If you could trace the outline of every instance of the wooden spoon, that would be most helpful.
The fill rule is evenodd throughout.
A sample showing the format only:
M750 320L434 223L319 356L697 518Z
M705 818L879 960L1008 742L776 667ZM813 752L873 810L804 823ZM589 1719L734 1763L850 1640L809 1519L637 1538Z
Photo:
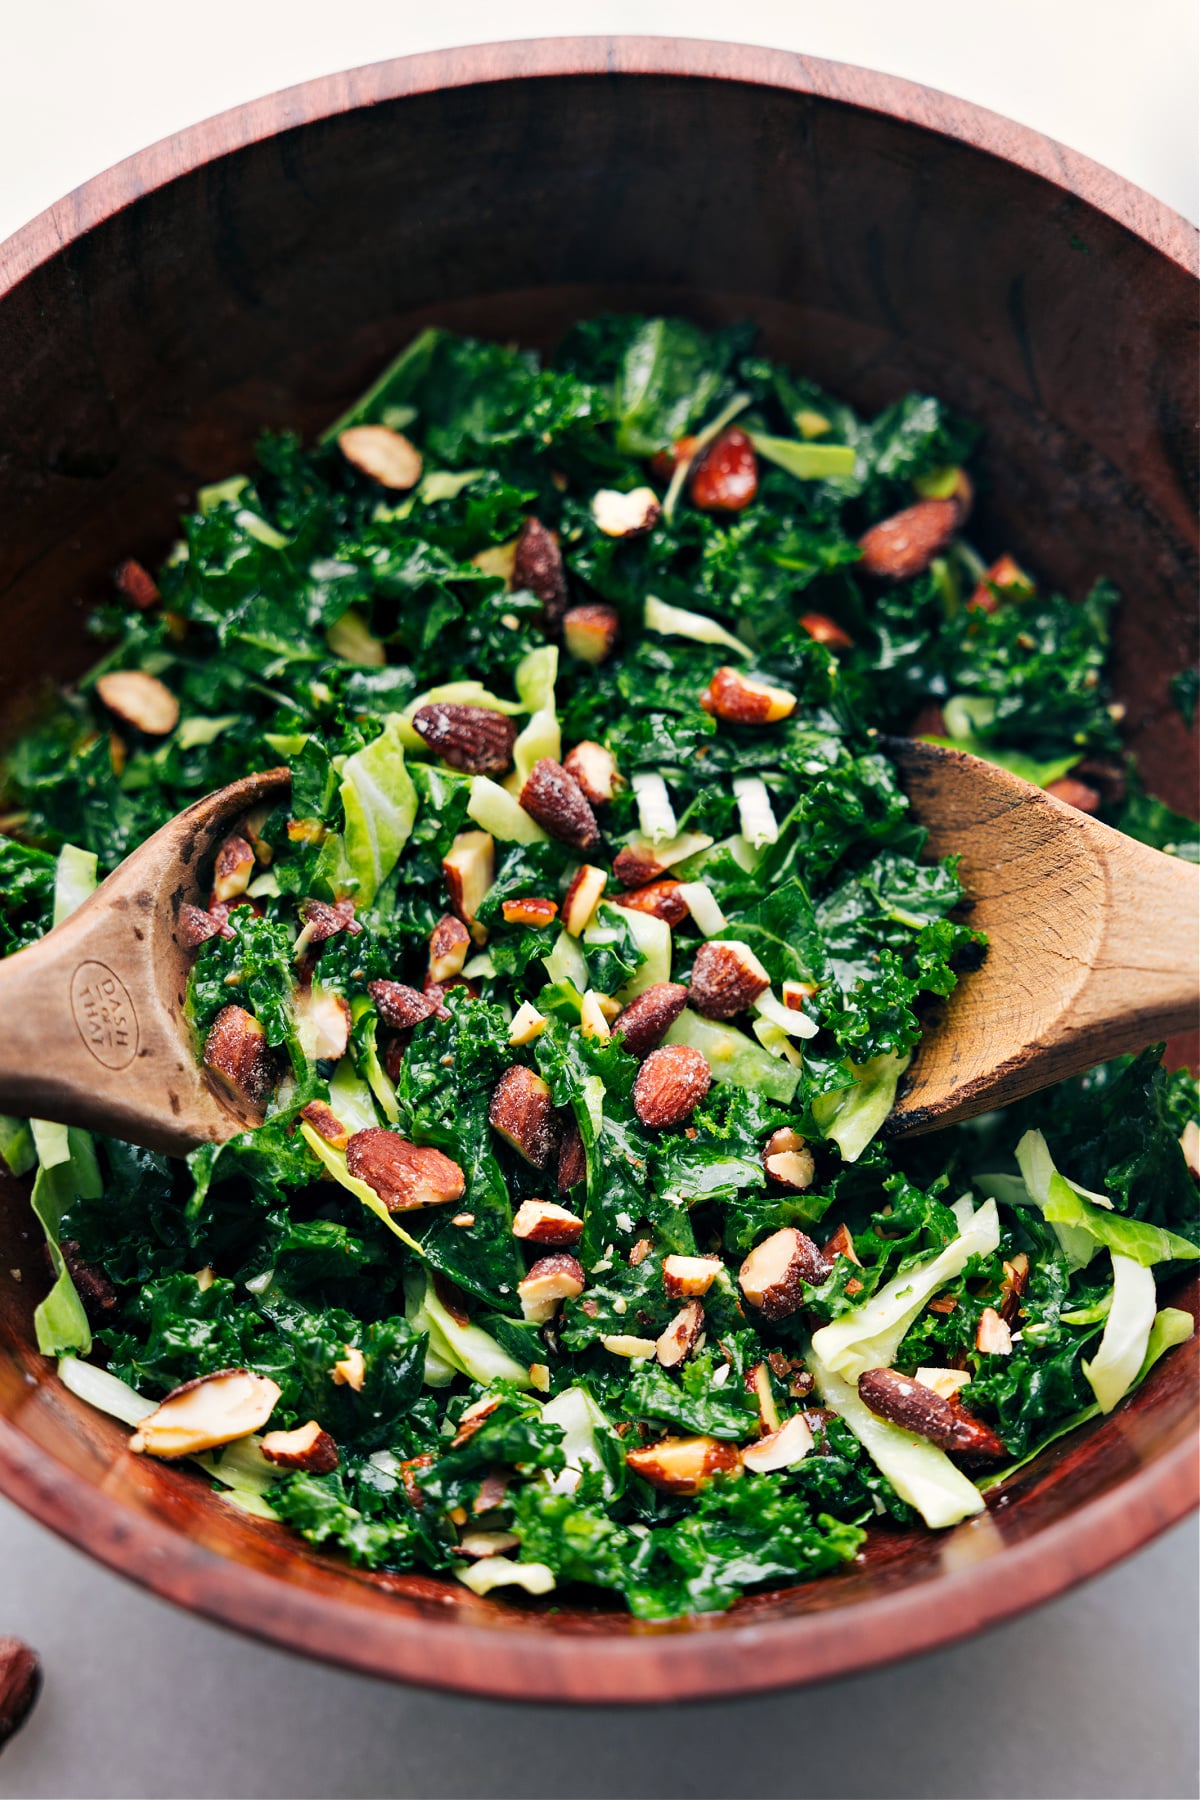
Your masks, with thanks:
M887 740L917 818L929 830L928 856L960 853L960 874L973 903L969 922L988 935L989 947L981 967L963 978L923 1037L887 1127L889 1135L924 1133L1032 1093L1105 1060L1196 1024L1200 975L1200 868L1131 839L982 759L914 740Z
M212 855L224 837L253 806L280 798L290 785L290 771L279 769L245 779L200 800L163 827L126 859L70 917L37 943L0 962L0 1111L86 1126L168 1154L184 1154L203 1141L221 1141L259 1121L213 1084L200 1064L183 1008L192 953L181 941L177 920L182 903L207 904Z

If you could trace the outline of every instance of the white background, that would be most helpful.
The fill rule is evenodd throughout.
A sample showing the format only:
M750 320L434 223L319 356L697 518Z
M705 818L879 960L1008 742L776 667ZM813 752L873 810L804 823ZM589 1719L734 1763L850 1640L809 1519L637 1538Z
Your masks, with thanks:
M55 1800L105 1796L685 1796L1060 1796L1154 1800L1197 1793L1196 1530L1186 1525L1105 1578L1044 1610L954 1650L823 1690L685 1710L574 1712L468 1702L387 1687L292 1660L182 1615L115 1580L0 1502L0 1632L19 1632L43 1652L48 1684L36 1714L0 1760L0 1797ZM992 107L1089 153L1196 218L1196 10L1190 0L746 0L510 0L504 9L462 0L418 7L406 0L40 0L0 0L0 239L82 180L149 142L221 109L308 77L396 54L502 38L615 30L736 39L840 58L920 80Z

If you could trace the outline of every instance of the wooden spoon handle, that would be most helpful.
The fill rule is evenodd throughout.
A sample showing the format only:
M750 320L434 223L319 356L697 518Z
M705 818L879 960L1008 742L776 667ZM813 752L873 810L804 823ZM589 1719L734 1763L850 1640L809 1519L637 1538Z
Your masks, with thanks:
M1089 973L1063 1026L1063 1046L1096 1053L1077 1066L1142 1047L1149 1041L1194 1027L1200 1002L1200 869L1194 864L1160 852L1119 833L1106 831L1100 843L1109 892L1102 932Z

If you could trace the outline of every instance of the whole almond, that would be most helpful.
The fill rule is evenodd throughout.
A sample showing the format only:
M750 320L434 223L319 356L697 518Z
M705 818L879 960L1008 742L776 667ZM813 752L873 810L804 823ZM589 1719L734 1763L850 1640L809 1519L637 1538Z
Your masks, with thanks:
M858 1378L858 1391L861 1399L876 1415L935 1444L941 1449L971 1458L997 1459L1007 1455L1006 1446L989 1427L969 1412L959 1401L946 1399L922 1383L887 1367L864 1371Z
M669 1129L685 1123L708 1093L712 1078L708 1062L698 1051L687 1045L669 1045L653 1050L642 1064L633 1087L633 1107L642 1124L652 1129Z
M489 1123L531 1166L540 1169L546 1168L554 1148L556 1129L550 1087L535 1072L522 1065L514 1065L504 1073L493 1092L489 1110Z
M675 878L662 878L614 896L614 904L629 910L638 911L664 920L674 928L688 916L688 906L680 891L682 884Z
M345 1148L348 1171L372 1187L390 1213L443 1204L460 1199L465 1191L465 1176L459 1165L434 1147L413 1145L397 1132L375 1126L355 1133Z
M141 563L131 558L122 562L115 571L114 578L117 589L131 604L140 610L149 610L160 601L160 592L153 578Z
M923 500L870 528L859 540L862 572L882 580L901 581L912 579L926 570L934 558L947 548L962 521L962 508L955 498Z
M691 977L689 1000L694 1009L709 1019L727 1020L742 1012L770 986L769 976L756 956L741 941L712 939L703 944L697 953Z
M530 516L525 522L516 542L511 581L512 589L530 591L542 602L545 620L551 627L562 620L566 607L568 592L563 560L557 537L534 516Z
M723 431L694 461L688 478L690 495L694 505L705 511L740 511L750 504L757 492L758 482L757 456L749 436L736 426Z
M412 716L412 727L428 746L455 769L474 774L502 774L511 767L513 746L517 735L516 721L494 709L447 702L429 702Z
M613 1036L619 1039L627 1052L640 1060L658 1046L687 1003L687 990L678 983L662 982L653 985L634 998L620 1013L613 1026Z
M400 982L380 979L368 983L368 991L376 1006L381 1020L389 1027L400 1030L408 1029L433 1015L438 1009L437 999Z
M542 758L535 764L522 789L519 799L520 806L552 836L581 851L590 849L600 842L600 832L592 809L578 783L560 764L549 758Z

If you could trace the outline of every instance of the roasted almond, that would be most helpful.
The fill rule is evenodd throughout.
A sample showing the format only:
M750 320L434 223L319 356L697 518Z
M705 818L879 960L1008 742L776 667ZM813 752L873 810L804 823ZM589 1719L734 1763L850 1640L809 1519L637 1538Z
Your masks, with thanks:
M245 838L235 834L226 838L219 847L214 864L213 895L216 900L227 902L245 893L250 881L255 863L254 851Z
M948 547L964 517L960 502L954 498L933 498L922 500L872 527L858 540L861 553L860 567L865 574L887 581L906 581L923 573L935 557Z
M698 951L693 967L689 991L689 1003L695 1010L710 1019L727 1020L747 1009L770 985L769 975L753 951L741 941L712 939L705 942Z
M277 1431L265 1435L260 1445L265 1460L281 1467L299 1469L318 1475L331 1473L338 1468L340 1461L339 1451L333 1438L313 1419L292 1431Z
M791 1128L781 1127L772 1133L764 1148L763 1158L765 1171L771 1180L794 1191L802 1191L811 1185L815 1170L813 1157L803 1137Z
M123 670L106 673L97 680L96 691L101 701L114 715L148 736L165 736L175 729L180 717L179 703L175 696L157 677L140 670Z
M665 873L667 865L656 858L652 849L639 843L622 846L614 860L613 869L614 874L623 887L629 890L637 890L655 881Z
M430 935L428 973L433 982L441 984L460 974L466 960L470 945L470 935L461 920L447 913L440 918Z
M1021 1300L1028 1284L1030 1269L1030 1261L1027 1253L1019 1252L1003 1263L1004 1279L1002 1285L999 1310L1002 1319L1010 1328L1016 1323L1020 1310Z
M652 985L637 996L620 1012L613 1026L613 1034L620 1039L626 1051L640 1060L658 1046L687 1003L687 990L678 983L663 982Z
M517 1284L524 1319L539 1324L548 1322L564 1298L574 1298L583 1292L586 1282L584 1270L576 1258L566 1253L554 1253L535 1262L524 1279Z
M94 1325L103 1324L118 1305L118 1292L106 1276L83 1259L78 1242L68 1238L61 1240L59 1247L62 1258L87 1316ZM49 1274L53 1280L57 1273L52 1261L48 1244L44 1246Z
M537 896L528 896L504 901L502 905L502 914L506 923L539 928L549 926L558 914L558 904L549 898Z
M493 838L486 832L475 830L458 834L441 864L454 910L469 929L476 943L486 942L486 931L477 922L477 911L494 880L495 860Z
M798 621L801 628L814 640L832 649L853 647L853 640L836 621L827 615L815 612L802 614Z
M567 1247L577 1242L583 1231L583 1220L562 1206L539 1199L529 1199L521 1204L513 1218L512 1234L519 1239L551 1247Z
M177 924L180 943L187 949L193 949L214 937L220 935L232 938L235 934L226 917L189 903L182 903L179 908Z
M613 903L628 910L638 911L663 920L674 928L689 915L685 897L680 891L683 884L675 878L661 878L615 896Z
M433 1015L439 1008L435 998L400 982L379 979L368 983L368 991L376 1006L381 1020L389 1027L399 1030L409 1029Z
M768 1473L791 1467L802 1460L813 1448L812 1432L803 1413L797 1413L775 1430L742 1451L742 1462L744 1467L756 1473Z
M861 1268L861 1259L857 1256L852 1235L843 1221L821 1249L821 1254L826 1263L831 1265L835 1257L844 1256Z
M695 1347L704 1327L704 1311L700 1299L694 1298L687 1301L657 1340L656 1352L658 1361L662 1367L675 1367L682 1363Z
M138 609L145 611L154 607L161 600L160 592L152 576L140 562L131 558L123 561L114 572L115 585L122 596Z
M584 863L573 877L563 901L562 922L567 933L577 938L581 936L596 909L607 885L608 874L605 869Z
M654 1250L653 1240L649 1238L640 1238L629 1250L627 1260L630 1266L639 1266ZM669 1297L679 1297L676 1293L672 1295L668 1289Z
M353 1392L361 1392L366 1380L366 1369L365 1358L361 1349L356 1346L345 1347L342 1357L337 1360L330 1371L330 1378L336 1386L349 1386Z
M705 511L741 511L754 500L758 485L758 466L756 453L748 435L736 426L724 431L695 458L688 476L689 492L694 505Z
M662 1266L664 1290L669 1299L696 1298L705 1294L721 1271L723 1263L717 1258L682 1255L671 1253L664 1258ZM652 1248L650 1240L641 1240Z
M197 1454L252 1434L265 1425L282 1393L275 1381L244 1369L226 1369L195 1379L173 1390L153 1413L142 1419L129 1443L130 1451L168 1458Z
M555 1121L550 1088L542 1078L523 1065L515 1065L504 1072L493 1093L489 1111L490 1124L532 1167L545 1169L554 1148Z
M593 807L609 803L623 783L614 756L603 744L585 739L573 747L564 760L563 768L578 784L585 797Z
M767 1435L779 1429L780 1421L770 1377L770 1371L766 1362L760 1361L747 1371L744 1377L745 1390L755 1399L758 1408L760 1433Z
M346 1051L352 1027L352 1017L349 1003L341 993L314 984L298 992L293 1003L298 1036L307 1056L314 1061L339 1061Z
M354 903L349 899L343 899L331 904L312 898L303 900L300 911L305 924L301 935L306 945L322 943L343 932L352 936L361 934L363 927L356 917Z
M678 464L682 461L689 462L693 460L697 451L697 438L691 434L687 434L677 439L674 443L656 452L650 459L650 467L653 474L662 481L669 482Z
M1010 599L1018 601L1032 597L1035 585L1011 555L1005 554L995 561L984 573L967 603L968 608L976 609L989 614L996 612L1004 600Z
M651 1129L669 1129L685 1123L708 1093L712 1079L709 1065L700 1052L686 1045L669 1045L653 1050L641 1065L633 1089L634 1109L641 1123Z
M578 1125L573 1114L567 1112L559 1141L556 1182L558 1193L568 1193L586 1178L586 1153Z
M228 1005L218 1014L206 1038L203 1059L206 1068L237 1098L256 1111L262 1109L274 1088L277 1077L276 1065L262 1026L256 1018L237 1005Z
M16 1734L32 1712L41 1688L41 1665L37 1654L19 1639L4 1635L0 1640L0 1750Z
M707 713L727 722L758 725L777 722L789 716L797 704L796 696L789 691L749 677L729 666L723 666L714 673L709 686L699 696L699 704Z
M717 1473L732 1473L741 1465L737 1447L708 1436L669 1437L654 1445L625 1453L627 1466L658 1490L683 1496L694 1495Z
M661 517L661 507L657 497L649 487L640 487L629 492L602 489L593 496L591 509L595 524L602 533L613 538L637 537L648 533Z
M576 659L594 665L604 662L612 652L619 634L619 616L613 607L601 604L587 604L572 608L565 613L562 621L564 641L567 652Z
M395 1131L371 1126L352 1135L346 1148L347 1168L351 1174L367 1183L375 1191L389 1212L400 1212L458 1201L465 1192L465 1174L456 1162L431 1146L415 1146Z
M429 702L412 716L412 727L429 747L453 768L473 774L494 774L506 772L511 766L517 727L513 719L495 709L448 702Z
M792 1315L804 1305L806 1286L820 1284L828 1276L828 1269L815 1243L795 1227L784 1227L767 1237L749 1253L739 1269L738 1283L747 1301L769 1321L776 1321Z
M406 436L382 424L352 426L338 435L338 447L348 463L380 485L393 491L406 491L414 487L421 477L423 465L421 454Z
M924 1438L946 1451L974 1458L996 1459L1007 1455L1005 1445L989 1427L966 1410L959 1401L946 1399L925 1384L887 1367L864 1371L858 1378L858 1395L876 1416Z
M348 1143L351 1135L349 1130L326 1103L318 1100L307 1103L301 1110L301 1116L324 1141L335 1149L344 1149Z
M1009 1355L1012 1350L1012 1337L1009 1325L993 1307L987 1307L982 1312L977 1326L976 1349L986 1354Z
M1050 783L1044 791L1053 798L1086 814L1095 814L1101 806L1101 798L1096 789L1068 775Z
M563 560L557 537L533 515L526 520L516 541L510 586L514 589L532 592L542 603L545 620L551 627L562 620L566 607L568 592Z
M542 758L534 765L519 795L519 805L550 835L583 852L600 842L600 832L592 809L577 781L558 763L550 758Z

